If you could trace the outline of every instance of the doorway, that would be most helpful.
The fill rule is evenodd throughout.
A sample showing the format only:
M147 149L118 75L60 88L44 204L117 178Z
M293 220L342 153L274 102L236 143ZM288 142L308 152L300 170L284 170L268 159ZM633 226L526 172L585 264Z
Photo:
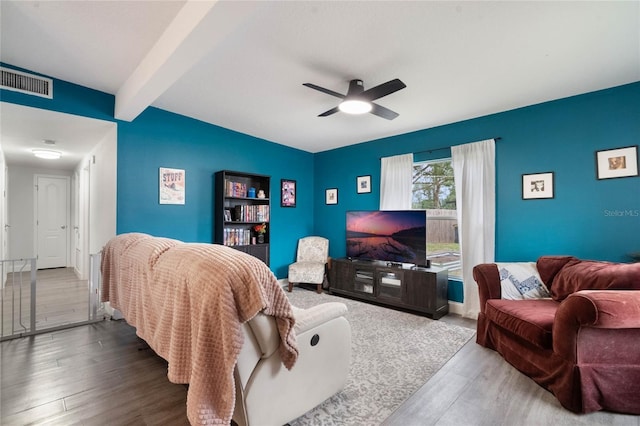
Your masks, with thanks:
M36 256L38 269L60 268L68 266L69 252L69 239L70 205L69 201L70 185L70 179L66 176L55 176L35 175L35 204L36 210L35 214Z
M3 152L5 170L3 207L9 211L0 220L7 224L4 243L7 248L0 260L7 277L3 282L5 287L0 294L0 340L78 325L97 318L91 307L99 297L99 281L91 278L90 260L115 233L116 225L117 127L117 123L1 102L2 112L0 116L1 158ZM31 151L38 144L54 141L56 149L62 151L62 157L54 163L34 159ZM7 336L7 321L12 323ZM102 196L91 197L92 192ZM36 276L32 281L31 272Z

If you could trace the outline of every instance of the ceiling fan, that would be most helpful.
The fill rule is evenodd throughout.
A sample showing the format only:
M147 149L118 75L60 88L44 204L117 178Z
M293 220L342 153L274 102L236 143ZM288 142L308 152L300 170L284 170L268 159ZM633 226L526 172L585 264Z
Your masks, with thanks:
M356 79L350 81L347 96L322 87L309 83L302 83L305 86L333 96L344 99L339 105L319 115L319 117L325 117L340 111L351 114L363 114L369 112L380 117L390 120L395 119L399 114L389 109L372 102L373 101L393 93L406 87L406 86L400 79L395 79L366 90L364 88L362 80Z

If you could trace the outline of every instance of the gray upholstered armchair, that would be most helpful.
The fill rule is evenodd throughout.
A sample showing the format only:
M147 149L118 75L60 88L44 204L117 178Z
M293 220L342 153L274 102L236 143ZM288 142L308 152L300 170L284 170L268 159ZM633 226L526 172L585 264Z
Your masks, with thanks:
M290 265L288 271L288 289L291 293L294 283L301 283L316 284L318 293L322 293L322 286L326 276L326 267L328 260L328 239L316 236L308 236L300 239L298 243L296 262Z

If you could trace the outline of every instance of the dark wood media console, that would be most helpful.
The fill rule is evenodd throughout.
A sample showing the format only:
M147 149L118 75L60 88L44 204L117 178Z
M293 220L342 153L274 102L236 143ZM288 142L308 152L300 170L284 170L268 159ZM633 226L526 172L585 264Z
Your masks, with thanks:
M448 270L438 268L417 268L379 261L368 261L343 259L331 259L330 277L330 292L385 305L398 307L426 314L434 319L438 319L448 313L448 300L447 296L448 278Z

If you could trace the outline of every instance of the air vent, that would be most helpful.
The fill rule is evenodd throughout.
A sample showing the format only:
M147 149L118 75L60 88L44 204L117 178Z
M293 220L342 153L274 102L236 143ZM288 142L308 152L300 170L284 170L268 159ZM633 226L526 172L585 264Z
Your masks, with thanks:
M51 99L53 98L53 81L50 79L5 68L0 68L1 76L1 83L0 88L43 97Z

